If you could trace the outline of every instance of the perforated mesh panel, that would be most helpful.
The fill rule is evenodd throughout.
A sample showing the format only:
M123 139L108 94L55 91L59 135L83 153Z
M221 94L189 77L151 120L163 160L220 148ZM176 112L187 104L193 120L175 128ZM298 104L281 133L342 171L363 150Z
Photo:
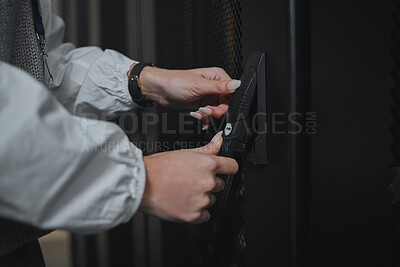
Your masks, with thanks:
M157 0L157 63L160 67L175 68L223 67L231 77L238 79L242 75L241 36L241 0L183 0L167 1ZM164 264L169 267L192 266L245 266L245 241L243 207L243 179L240 171L235 177L225 177L226 185L225 190L217 195L217 201L215 205L210 211L212 215L209 223L200 225L184 225L164 223L163 232ZM193 142L200 135L194 134L161 135L163 141L174 143L178 140L184 142ZM168 111L171 122L177 122L178 114ZM212 136L208 136L203 140L208 142ZM168 125L177 129L180 125L172 125Z
M209 0L195 1L184 1L183 7L184 21L183 20L185 61L188 68L218 66L224 68L232 78L239 78L242 72L241 37L240 1L218 0ZM215 205L210 211L212 216L210 222L201 229L202 246L200 250L199 261L200 266L245 266L245 239L243 209L243 196L244 190L242 180L244 175L240 172L235 176L224 177L226 184L225 190L217 195L217 201Z
M215 205L211 210L211 219L204 231L203 240L204 249L199 258L199 262L201 266L245 266L245 249L246 245L245 240L243 209L242 205L244 189L242 181L244 175L240 173L237 175L224 177L226 182L225 190L221 193L217 194L217 201Z
M241 11L240 4L241 0L235 0L231 1L227 0L205 0L199 1L189 0L184 2L183 10L184 18L184 35L185 59L188 67L195 67L218 66L222 67L234 78L239 78L242 72L241 65L242 58L241 53L241 32L240 28L241 24L240 15Z

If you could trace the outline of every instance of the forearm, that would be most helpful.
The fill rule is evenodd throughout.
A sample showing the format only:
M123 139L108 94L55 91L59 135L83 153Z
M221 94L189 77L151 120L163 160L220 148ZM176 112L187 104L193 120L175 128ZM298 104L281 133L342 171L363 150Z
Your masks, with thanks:
M2 104L0 122L3 126L0 147L0 216L31 224L44 229L59 228L79 232L90 233L108 229L128 220L139 207L145 184L145 170L141 151L132 145L119 127L114 124L71 116L56 100L53 96L25 73L4 63L0 65L0 99L7 101Z

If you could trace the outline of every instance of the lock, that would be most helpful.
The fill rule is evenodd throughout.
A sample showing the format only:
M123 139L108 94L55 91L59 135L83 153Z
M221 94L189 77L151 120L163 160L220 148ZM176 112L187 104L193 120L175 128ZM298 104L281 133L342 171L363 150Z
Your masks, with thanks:
M226 117L226 123L223 132L224 141L219 155L234 158L238 160L245 159L255 165L263 165L267 164L267 135L266 110L266 78L265 53L258 52L252 54L248 59L244 73L241 78L241 86L236 90L231 99L228 111Z
M225 127L224 132L225 137L229 135L230 134L232 130L232 126L231 123L227 123Z

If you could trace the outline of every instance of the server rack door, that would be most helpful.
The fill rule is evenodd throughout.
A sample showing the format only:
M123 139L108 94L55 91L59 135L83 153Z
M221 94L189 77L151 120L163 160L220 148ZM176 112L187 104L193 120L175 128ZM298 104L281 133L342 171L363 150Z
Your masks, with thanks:
M390 261L390 238L388 218L389 196L387 189L390 183L390 146L391 142L390 129L391 125L390 118L391 98L390 63L391 47L390 43L391 27L390 23L391 11L390 1L311 1L312 15L311 63L312 69L312 107L318 117L318 133L312 138L312 196L312 215L311 220L312 232L312 266L395 266Z
M288 53L289 47L288 25L289 3L284 1L177 1L168 4L158 0L157 5L158 45L158 64L165 67L182 68L213 66L224 67L233 78L239 78L247 56L255 51L267 51L267 66L268 110L275 113L276 125L269 124L278 134L270 134L268 145L271 150L270 165L257 167L242 164L244 177L233 177L234 191L241 188L240 178L244 181L244 202L238 197L232 197L236 202L232 203L242 213L241 217L218 208L212 213L217 219L208 226L197 226L179 225L166 223L163 228L164 236L164 252L165 266L290 266L292 259L291 252L298 244L291 246L291 235L295 233L290 231L290 222L289 159L290 153L287 129L286 122L290 107L288 99L290 86L289 59ZM218 227L223 234L212 234L215 224L221 217L230 219ZM190 140L189 136L166 136L172 140L176 138ZM205 136L194 135L190 138L200 138ZM206 235L211 235L210 239L203 240ZM239 229L244 222L244 229Z
M389 66L390 48L390 0L375 1L257 0L183 0L167 1L155 0L157 65L169 68L186 68L216 66L225 68L232 77L239 78L247 57L255 51L267 52L267 68L268 146L269 161L267 166L242 165L243 176L230 177L235 198L228 211L215 210L215 217L227 216L219 231L229 229L226 234L216 238L208 225L197 226L163 223L162 253L160 253L157 222L142 215L135 218L133 225L125 225L98 236L75 238L76 260L77 266L132 264L143 266L356 266L395 266L390 257L391 249L388 216L389 195L386 190L390 183L390 109L391 105ZM111 4L104 0L75 2L67 4L79 9L80 15L77 21L71 18L70 33L81 45L96 44L150 60L147 51L150 45L139 38L135 46L129 31L149 37L149 30L139 23L138 28L132 29L131 14L138 12L147 18L152 11L142 13L136 8L142 6L145 11L149 1L118 1ZM193 122L193 134L163 134L161 123L159 132L172 149L176 141L209 140L211 133L203 134ZM161 109L168 114L168 129L179 128L179 114ZM101 3L96 13L86 17L103 24L87 23L84 14L90 11L89 3ZM76 24L91 25L90 29L83 27L78 31L72 31ZM238 212L233 215L228 212L236 207ZM294 121L300 123L302 130L297 134L298 126ZM87 38L88 32L98 35ZM131 12L124 12L127 4ZM117 37L114 28L120 31Z
M298 266L389 266L389 234L386 230L387 218L390 154L390 138L389 21L390 12L389 1L315 1L311 0L217 1L182 1L167 3L157 0L158 54L159 64L169 67L182 68L217 65L226 68L236 79L240 73L232 70L230 63L218 48L218 35L227 36L227 30L213 19L218 12L221 18L229 18L231 5L235 5L240 35L225 41L228 48L237 40L241 48L234 53L242 66L248 56L255 51L267 52L268 145L269 161L267 166L243 165L244 183L244 263L237 261L225 266ZM199 261L204 244L200 242L203 229L195 226L164 224L165 266L195 266ZM226 253L221 251L220 267L229 262L222 259ZM200 138L196 135L191 137L178 136L182 139ZM292 121L302 124L302 131L297 132L299 126ZM235 25L234 20L224 26Z

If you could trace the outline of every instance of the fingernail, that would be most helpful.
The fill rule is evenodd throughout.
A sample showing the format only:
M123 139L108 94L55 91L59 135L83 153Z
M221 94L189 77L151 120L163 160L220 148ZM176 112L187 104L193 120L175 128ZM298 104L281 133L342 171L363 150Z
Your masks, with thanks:
M211 142L215 142L214 143L218 142L222 135L223 131L218 132L212 139Z
M212 110L209 108L204 107L200 107L199 110L200 111L206 114L207 115L212 115Z
M241 81L239 80L233 80L229 82L227 86L229 91L234 91L238 88L240 87L241 83Z
M190 112L189 115L196 119L200 120L204 117L202 115L196 112Z
M206 125L202 127L202 129L203 131L208 129L209 127L209 125Z

